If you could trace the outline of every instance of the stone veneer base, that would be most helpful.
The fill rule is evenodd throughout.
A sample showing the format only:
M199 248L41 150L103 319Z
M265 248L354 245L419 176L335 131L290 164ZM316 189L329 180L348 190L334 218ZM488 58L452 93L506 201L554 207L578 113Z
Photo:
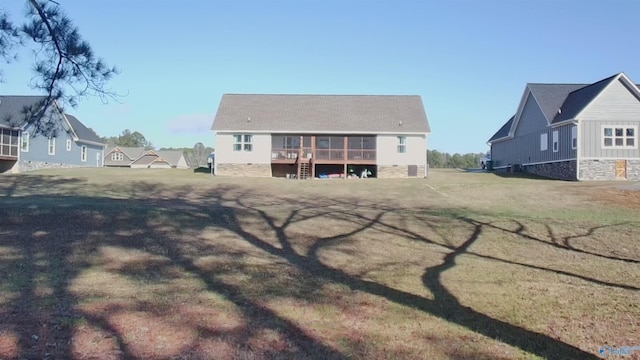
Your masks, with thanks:
M580 160L580 180L616 180L615 167L616 159L603 159L601 160ZM627 180L638 181L640 180L640 160L627 160L627 167L626 172Z
M227 163L225 164L217 164L216 169L216 175L225 176L252 177L272 177L271 164L267 164L257 163L249 164Z
M225 176L254 177L271 177L272 173L271 164L255 164L217 164L216 175ZM377 165L377 178L409 178L408 173L408 165L401 165L397 166L387 165ZM423 178L425 173L425 165L417 165L417 178Z
M409 178L408 173L408 165L400 165L396 166L390 165L377 165L377 178ZM425 165L417 165L417 178L421 178L425 177Z
M83 166L76 165L72 165L60 163L56 163L36 161L19 161L18 166L18 172L23 172L39 170L43 169L56 168L78 168Z
M574 181L577 180L576 175L576 160L570 160L566 161L529 165L523 166L523 171L527 173L549 178L553 179Z

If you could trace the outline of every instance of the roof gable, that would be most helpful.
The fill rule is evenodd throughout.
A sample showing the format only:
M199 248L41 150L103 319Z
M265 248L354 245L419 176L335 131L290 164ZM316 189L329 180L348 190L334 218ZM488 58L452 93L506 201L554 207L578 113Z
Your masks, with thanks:
M580 113L586 109L605 89L618 79L624 82L633 93L640 98L640 87L632 83L624 73L620 73L591 84L559 84L537 83L528 83L526 87L517 111L516 115L506 123L490 138L488 142L492 142L507 138L513 138L521 118L526 103L531 94L547 121L549 126L565 121L576 119ZM504 134L508 127L508 136Z
M619 81L637 98L640 98L640 91L636 85L623 73L618 74L577 90L569 94L562 106L553 120L553 124L576 119L608 89L615 83Z
M172 166L177 166L184 155L183 150L143 150L137 158L132 159L132 164L147 165L156 162L164 162ZM138 148L129 148L132 149L140 149Z
M515 137L530 133L539 131L549 126L549 122L532 92L530 92L520 109L519 115L514 119L514 123L509 134Z
M156 154L152 152L147 152L136 159L132 162L132 166L133 164L142 165L148 165L157 161L162 161L162 159Z
M587 85L583 84L558 84L536 83L527 83L517 111L513 118L508 121L496 134L505 130L504 127L509 125L507 136L500 138L513 138L525 111L525 107L530 106L537 106L544 117L548 125L550 125L554 115L562 105L567 96L573 91ZM493 136L488 142L496 141Z
M588 85L589 84L546 84L532 83L527 85L539 106L547 121L550 124L567 98L569 94Z
M225 94L222 98L211 129L217 131L312 132L378 132L429 133L430 129L422 101L420 96L381 95L293 95L271 94Z
M581 111L585 109L588 104L592 102L595 98L600 93L620 75L618 74L589 85L587 85L573 91L566 96L561 106L557 107L551 119L553 123L574 119Z

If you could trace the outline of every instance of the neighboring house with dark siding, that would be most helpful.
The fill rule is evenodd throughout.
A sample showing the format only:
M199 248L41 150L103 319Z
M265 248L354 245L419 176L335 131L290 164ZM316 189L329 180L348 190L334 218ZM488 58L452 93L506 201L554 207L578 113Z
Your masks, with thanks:
M499 171L523 171L555 179L570 180L610 180L617 179L640 180L640 151L638 146L640 121L640 90L624 73L620 73L592 84L527 84L517 111L489 140L494 170Z
M377 177L425 177L427 173L427 139L430 129L421 96L411 95L300 95L278 94L225 94L222 98L212 126L216 139L215 173L219 175L309 178L370 176Z
M24 110L37 108L45 98L41 96L0 96L0 131L2 135L0 142L0 172L19 172L43 168L60 167L102 167L104 144L100 138L94 132L73 116L62 112L56 102L48 109L47 120L51 122L52 136L47 136L37 133L34 126L30 124Z

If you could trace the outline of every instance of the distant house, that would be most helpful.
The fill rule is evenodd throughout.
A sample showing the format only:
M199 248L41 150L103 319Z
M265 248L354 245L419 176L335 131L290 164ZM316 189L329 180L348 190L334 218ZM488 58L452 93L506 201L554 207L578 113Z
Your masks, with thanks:
M60 167L102 167L104 144L101 139L74 116L63 113L55 101L49 108L45 117L50 125L51 135L47 136L38 133L29 118L41 110L45 97L41 96L0 96L0 172L19 172L43 168Z
M105 149L104 162L104 167L131 167L131 165L134 161L142 156L146 150L142 147L128 147L117 146L113 147L108 147Z
M531 83L527 85L516 113L489 140L493 167L498 171L523 171L555 179L572 180L608 180L619 179L640 180L640 151L638 145L638 132L640 125L640 90L623 72L592 84L545 84Z
M358 176L362 174L383 178L402 177L425 177L427 168L427 139L430 129L421 96L359 95L291 95L269 94L224 94L212 126L216 136L216 153L214 171L217 175L311 178Z
M151 168L176 168L185 169L189 167L185 158L183 150L146 150L141 147L126 147L116 146L105 149L104 166L109 167Z

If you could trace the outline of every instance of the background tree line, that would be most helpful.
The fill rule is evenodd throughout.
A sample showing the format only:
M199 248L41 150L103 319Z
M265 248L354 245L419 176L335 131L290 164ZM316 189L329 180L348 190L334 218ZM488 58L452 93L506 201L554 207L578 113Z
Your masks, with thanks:
M427 150L427 155L428 163L430 168L479 168L481 160L486 157L487 153L470 153L462 154L456 153L452 155L448 153L435 150Z
M108 147L118 146L127 147L143 147L147 150L154 149L154 147L151 142L147 140L143 134L137 131L132 131L126 128L119 136L102 137L102 140L106 143Z

